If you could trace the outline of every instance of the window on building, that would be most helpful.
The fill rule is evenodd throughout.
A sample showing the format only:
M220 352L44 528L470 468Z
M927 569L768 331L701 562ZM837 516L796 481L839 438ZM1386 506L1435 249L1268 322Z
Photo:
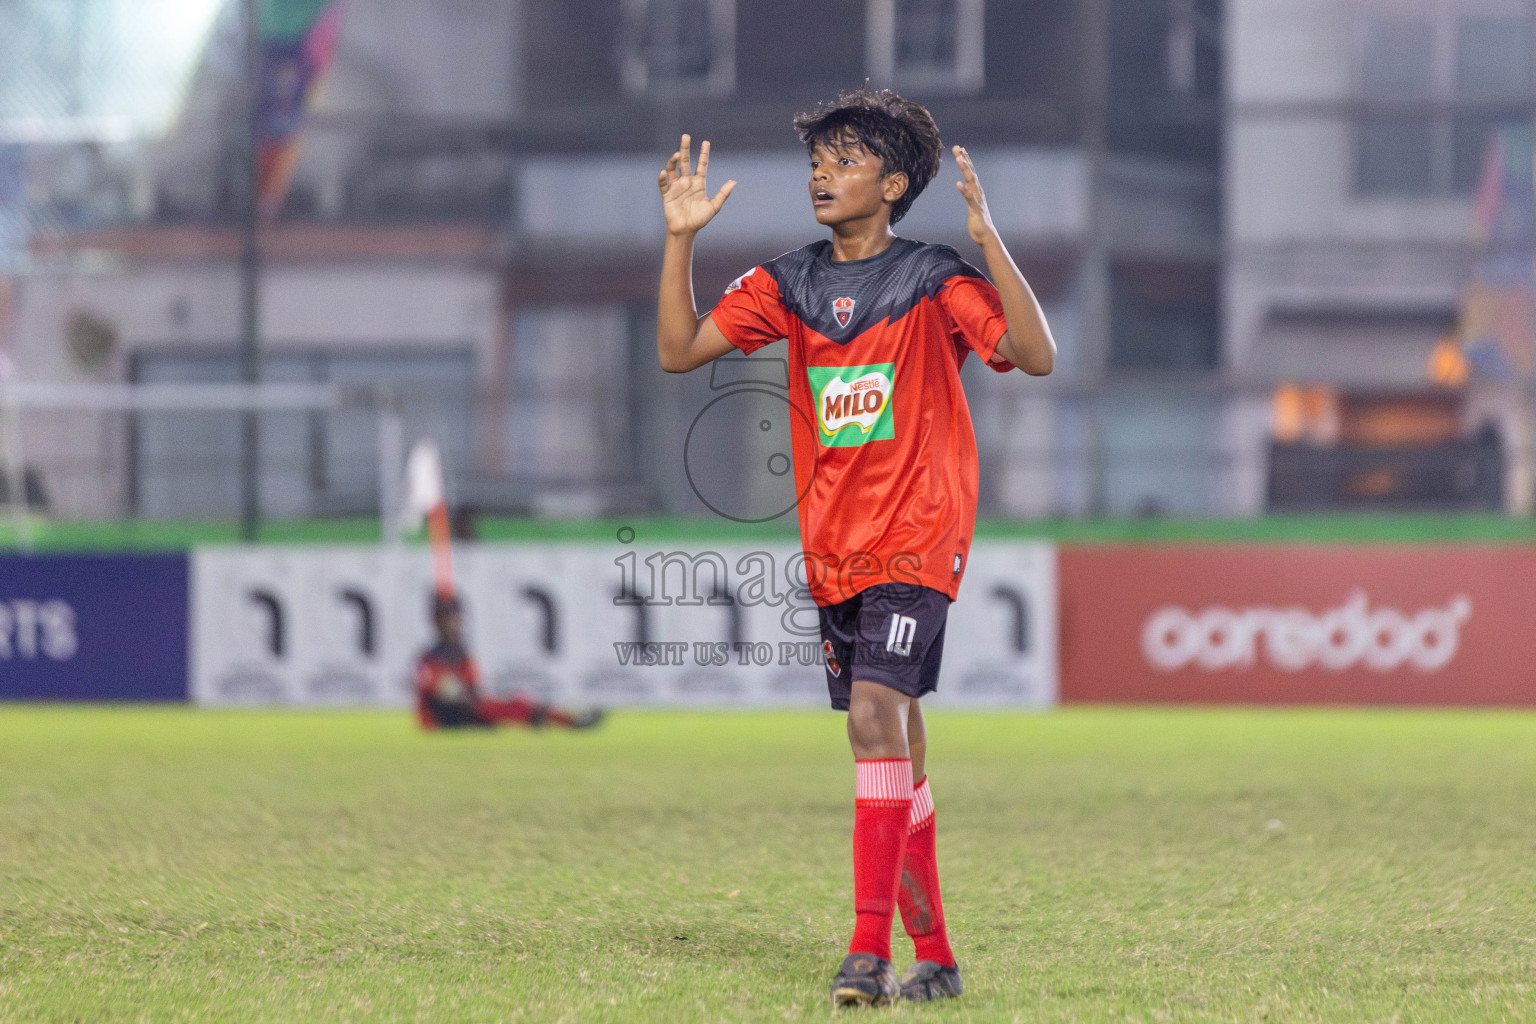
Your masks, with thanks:
M470 464L474 429L474 357L469 347L423 348L372 351L313 348L264 353L261 371L263 381L395 388L408 440L429 436L440 444L450 473L462 480ZM365 408L346 408L322 413L270 412L259 415L262 503L265 514L278 518L370 513L378 508L378 426L375 413ZM143 412L131 417L129 500L136 513L152 518L220 518L235 515L240 501L239 456L242 434L241 415L227 412ZM236 382L239 378L238 360L227 347L137 352L130 363L132 380L142 383Z
M1424 112L1380 112L1369 108L1356 126L1356 188L1360 194L1374 196L1429 194L1434 188L1434 140L1431 121ZM1427 105L1433 97L1434 26L1431 20L1394 18L1370 18L1364 27L1359 70L1359 92L1368 105L1418 101Z
M1361 65L1360 82L1362 95L1372 99L1429 99L1433 91L1434 30L1429 20L1389 19L1372 19L1366 26Z
M182 112L196 70L224 4L221 0L102 0L62 3L52 0L11 0L0 4L0 134L41 141L94 140L118 141L162 135Z
M1421 4L1409 15L1398 5L1367 11L1361 19L1355 87L1360 107L1354 123L1355 193L1364 196L1429 196L1465 194L1477 186L1491 132L1513 121L1530 121L1532 78L1532 23L1525 11L1497 4L1445 0Z
M1137 371L1214 371L1218 365L1217 308L1219 304L1219 283L1216 268L1212 265L1145 261L1123 261L1111 267L1110 288L1111 345L1110 364L1113 369Z
M622 77L626 89L633 94L729 93L735 85L735 0L626 0Z
M1356 130L1357 156L1357 190L1365 196L1403 196L1428 195L1434 191L1434 127L1427 118L1412 116L1373 115L1362 120Z
M1170 95L1188 96L1195 93L1197 85L1197 51L1198 33L1193 0L1175 0L1170 5L1169 17L1164 37L1164 55L1165 87Z
M1451 188L1458 193L1468 193L1477 186L1491 134L1515 121L1530 122L1529 100L1532 86L1532 42L1530 22L1524 17L1491 17L1469 16L1460 20L1456 56L1457 99L1467 104L1455 112L1451 126Z
M1468 16L1459 23L1456 70L1458 93L1462 98L1505 100L1524 97L1529 91L1531 84L1531 49L1530 26L1525 17L1484 17Z
M984 84L983 50L984 0L869 0L868 13L867 63L871 79L877 85L942 92L977 92Z

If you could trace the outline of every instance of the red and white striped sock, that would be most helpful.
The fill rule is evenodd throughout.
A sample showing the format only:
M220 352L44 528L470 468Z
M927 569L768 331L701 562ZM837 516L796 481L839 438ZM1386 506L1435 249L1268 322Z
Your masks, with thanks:
M910 758L856 760L856 793L853 843L856 922L848 953L863 953L890 960L890 937L906 844L913 793Z
M904 927L913 940L917 959L936 962L943 966L955 966L955 960L947 939L936 858L936 818L926 774L914 791L909 820L909 833L903 861L898 900Z
M910 816L909 833L914 833L932 824L935 815L931 792L928 782L927 774L914 786Z

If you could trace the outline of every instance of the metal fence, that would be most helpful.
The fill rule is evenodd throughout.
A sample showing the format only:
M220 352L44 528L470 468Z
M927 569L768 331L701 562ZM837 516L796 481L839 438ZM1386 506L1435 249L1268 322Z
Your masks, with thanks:
M477 514L581 517L613 514L697 514L748 523L793 522L796 477L789 471L791 410L784 389L770 384L779 360L737 360L763 376L743 376L740 365L663 380L664 392L639 387L615 374L612 386L492 393L452 359L417 360L414 381L348 380L327 359L290 357L289 372L266 387L310 387L331 399L260 412L260 490L263 517L281 520L377 515L400 458L381 429L381 416L393 416L404 444L430 437L444 450L450 495L456 508ZM1493 509L1502 508L1522 450L1491 431L1429 447L1280 445L1268 438L1266 397L1216 387L1197 394L1142 387L1131 389L1053 387L1014 374L971 382L970 401L981 463L980 515L991 518L1214 516L1322 509ZM226 401L199 405L209 385L188 382L189 371L225 365L212 357L180 355L143 364L139 383L121 394L179 396L158 405L137 400L8 403L0 393L0 419L8 455L3 501L22 496L35 514L62 520L232 520L239 514L240 414Z

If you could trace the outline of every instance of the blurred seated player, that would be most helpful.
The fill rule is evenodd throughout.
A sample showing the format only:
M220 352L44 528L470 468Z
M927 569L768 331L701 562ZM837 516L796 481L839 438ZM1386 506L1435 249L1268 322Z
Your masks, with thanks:
M509 699L490 699L479 695L479 670L462 642L462 612L458 599L451 595L437 594L430 609L438 640L419 659L416 680L419 722L423 729L477 727L490 727L507 723L533 727L552 725L578 729L590 728L601 721L603 713L599 708L573 713L519 694Z

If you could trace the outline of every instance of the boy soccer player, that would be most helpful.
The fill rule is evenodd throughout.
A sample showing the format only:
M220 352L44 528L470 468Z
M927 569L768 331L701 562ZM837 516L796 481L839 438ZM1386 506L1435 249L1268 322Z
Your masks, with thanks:
M1056 348L1039 304L999 237L970 156L954 146L970 238L980 246L994 285L950 248L898 238L892 229L941 167L940 134L928 110L889 91L861 89L794 120L810 155L809 191L815 218L833 235L754 268L733 283L715 308L700 318L694 306L691 272L694 237L720 210L737 183L729 180L712 199L705 188L710 144L704 141L694 170L687 134L659 177L667 230L658 308L658 355L664 371L687 372L735 349L745 352L788 338L791 403L807 415L791 418L794 465L808 581L818 607L832 707L848 712L847 729L856 763L853 938L831 989L834 1005L883 1004L898 995L918 1001L958 996L962 981L945 930L935 854L935 818L924 768L926 732L919 699L936 688L948 606L957 594L974 525L979 473L974 435L958 371L971 350L996 370L1046 375L1053 367ZM890 962L891 920L898 906L917 960L897 981Z

